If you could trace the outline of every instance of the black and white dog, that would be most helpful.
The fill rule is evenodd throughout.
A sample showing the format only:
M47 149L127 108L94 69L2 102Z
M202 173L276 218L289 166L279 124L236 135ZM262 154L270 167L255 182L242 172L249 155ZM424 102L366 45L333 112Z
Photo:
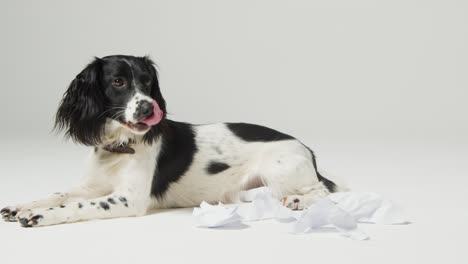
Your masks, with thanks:
M63 130L76 142L94 147L90 153L88 170L82 184L66 192L54 194L47 198L33 202L4 208L0 211L5 221L17 221L24 227L43 226L97 219L144 215L152 208L191 207L199 205L202 201L230 203L239 202L241 191L262 186L269 186L288 208L301 210L339 187L335 183L323 177L317 170L316 160L312 151L295 138L266 127L243 123L223 123L199 125L178 122L166 119L166 103L161 93L156 70L150 58L118 55L95 59L72 81L61 102L56 117L56 128Z

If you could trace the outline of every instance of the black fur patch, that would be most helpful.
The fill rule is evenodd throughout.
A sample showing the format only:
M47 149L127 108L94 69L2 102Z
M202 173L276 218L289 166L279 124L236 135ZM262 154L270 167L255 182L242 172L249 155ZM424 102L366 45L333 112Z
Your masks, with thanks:
M323 183L327 189L331 192L335 192L337 189L337 187L335 183L322 176L318 171L317 166L316 158L314 153L311 149L306 146L305 146L310 152L312 156L312 160L315 171L319 181Z
M64 95L56 115L55 127L58 131L62 130L66 131L66 135L70 137L77 142L87 145L94 146L100 142L104 129L106 116L102 114L105 110L104 105L104 94L100 84L101 82L100 78L102 70L102 60L96 59L79 73L69 86Z
M110 208L108 203L104 202L100 202L99 205L105 210L109 210Z
M124 206L127 207L128 207L127 199L124 197L122 196L118 198L120 202L124 203Z
M238 137L245 141L250 142L266 142L286 140L294 139L294 137L282 133L267 127L262 126L253 124L243 123L226 123L227 127Z
M107 201L111 204L116 204L115 200L112 198L108 198Z
M63 205L60 205L60 208L65 208L67 206Z
M337 187L335 183L328 179L324 177L317 171L317 176L319 180L319 182L320 180L331 193L332 191L332 193L337 191Z
M158 198L162 197L172 182L177 182L180 178L188 169L192 163L194 155L197 151L197 148L195 142L195 135L191 125L190 124L166 120L166 131L162 135L162 140L161 153L158 158L157 165L153 178L151 191L152 195Z
M80 203L78 203L78 208L82 208L84 206Z
M212 161L213 162L210 162L206 169L209 174L216 174L221 172L231 167L228 164L220 162L216 162Z
M263 126L253 124L241 123L226 123L227 127L238 137L245 141L250 142L266 142L286 140L296 139L295 138L286 134L277 131ZM316 159L314 154L312 150L306 146L305 146L311 152L313 164L319 181L321 181L330 192L336 191L336 184L322 176L317 169Z
M97 203L93 202L90 202L91 205L95 205Z

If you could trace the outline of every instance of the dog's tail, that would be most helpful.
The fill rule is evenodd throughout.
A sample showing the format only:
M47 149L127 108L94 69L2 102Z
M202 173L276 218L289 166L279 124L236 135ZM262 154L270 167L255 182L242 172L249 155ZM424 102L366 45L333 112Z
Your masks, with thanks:
M348 191L349 189L346 185L345 183L340 180L336 179L331 180L332 178L327 173L326 177L323 176L324 172L320 173L318 170L317 166L316 157L314 153L311 149L307 147L311 153L313 164L318 180L327 188L330 193Z
M345 192L350 190L347 185L348 184L344 183L340 178L340 180L335 177L330 176L328 173L326 174L323 171L321 172L316 171L317 176L320 182L324 183L323 184L331 193L336 192ZM325 174L326 176L322 176Z

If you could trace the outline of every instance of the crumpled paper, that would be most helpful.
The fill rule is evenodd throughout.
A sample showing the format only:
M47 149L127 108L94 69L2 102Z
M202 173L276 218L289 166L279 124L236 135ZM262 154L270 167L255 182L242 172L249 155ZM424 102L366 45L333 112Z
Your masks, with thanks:
M240 205L238 212L241 217L246 221L255 221L275 218L284 219L294 217L294 211L291 210L285 207L280 203L279 199L274 196L270 188L264 187L259 188L244 192L244 199L252 203L245 203Z
M358 228L355 218L348 212L338 207L330 198L324 198L306 209L299 218L293 225L292 229L292 233L297 234L311 232L327 226L333 227L343 235L356 240L365 240L369 238L367 234L366 234Z
M237 212L239 205L225 205L220 203L217 205L212 205L203 201L198 208L194 208L193 215L197 221L197 225L201 227L218 227L223 226L241 221L242 219Z
M360 193L348 192L334 193L320 200L303 211L294 211L283 206L277 197L275 197L271 190L266 187L262 187L244 192L241 197L243 201L251 201L251 203L247 203L227 205L211 205L203 201L199 208L194 209L193 214L199 227L221 227L232 223L244 221L257 221L267 219L276 219L282 222L289 222L291 225L291 234L313 233L327 227L333 228L342 235L357 240L366 240L370 237L358 227L358 223L395 224L403 224L408 222L404 216L401 208L392 202L375 193Z
M337 206L351 214L357 222L364 223L387 224L404 224L408 222L404 215L403 210L399 205L389 200L384 198L380 195L375 193L365 193L345 192L331 193L328 197L337 204Z

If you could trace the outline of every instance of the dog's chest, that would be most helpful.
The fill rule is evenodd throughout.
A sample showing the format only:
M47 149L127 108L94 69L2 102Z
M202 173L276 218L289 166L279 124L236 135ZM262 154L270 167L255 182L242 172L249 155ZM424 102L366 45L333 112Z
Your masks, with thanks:
M135 150L135 154L116 153L110 152L103 149L99 149L93 153L92 158L91 165L96 180L101 182L114 188L124 185L131 186L138 182L145 182L146 185L151 185L151 183L155 169L157 160L157 156L159 153L159 142L157 142L150 146L142 144L136 146L132 146Z

